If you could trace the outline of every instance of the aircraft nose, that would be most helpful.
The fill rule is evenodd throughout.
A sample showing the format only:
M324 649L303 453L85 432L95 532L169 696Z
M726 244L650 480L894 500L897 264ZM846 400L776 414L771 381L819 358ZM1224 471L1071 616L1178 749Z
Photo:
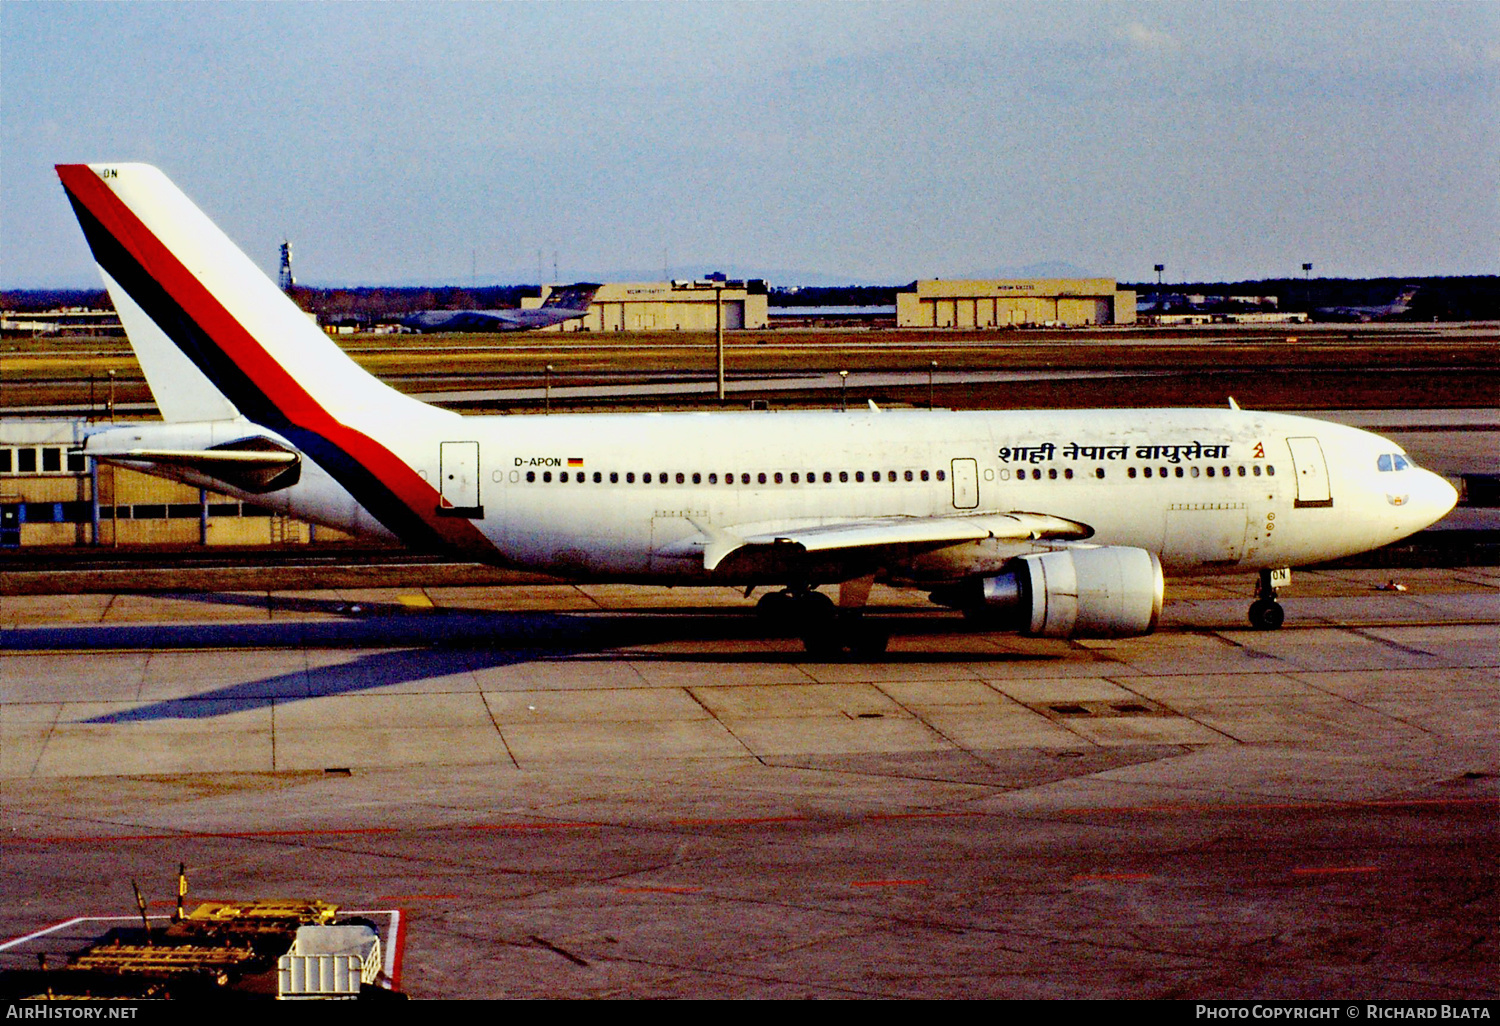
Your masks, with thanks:
M1429 526L1446 516L1456 505L1458 498L1457 489L1444 478L1430 471L1418 470L1419 477L1412 490L1412 515L1421 519L1421 527Z

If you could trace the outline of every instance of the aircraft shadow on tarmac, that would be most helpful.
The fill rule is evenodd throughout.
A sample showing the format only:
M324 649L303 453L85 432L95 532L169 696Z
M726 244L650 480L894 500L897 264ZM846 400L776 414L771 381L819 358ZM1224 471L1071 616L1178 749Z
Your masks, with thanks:
M32 628L0 632L0 650L24 650L205 651L205 658L233 658L233 651L269 648L376 649L343 663L275 675L94 717L81 722L101 724L174 719L203 719L295 701L367 691L478 670L536 662L642 661L703 663L724 666L827 661L794 647L776 650L616 653L621 648L685 642L761 642L778 634L746 610L641 610L619 615L441 610L417 613L402 605L297 598L277 601L279 609L341 613L345 620L215 624L211 623ZM895 652L878 657L882 663L949 663L1054 660L1067 657L1057 654L951 650ZM266 600L247 595L194 595L195 600L263 606ZM922 634L949 633L960 628L925 617L909 628Z

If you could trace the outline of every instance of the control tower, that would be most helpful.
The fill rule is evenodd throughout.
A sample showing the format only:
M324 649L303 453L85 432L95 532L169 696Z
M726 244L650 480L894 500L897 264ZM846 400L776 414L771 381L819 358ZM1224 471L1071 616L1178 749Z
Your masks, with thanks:
M284 240L280 247L280 263L278 283L283 292L288 291L296 284L291 265L291 246L289 241Z

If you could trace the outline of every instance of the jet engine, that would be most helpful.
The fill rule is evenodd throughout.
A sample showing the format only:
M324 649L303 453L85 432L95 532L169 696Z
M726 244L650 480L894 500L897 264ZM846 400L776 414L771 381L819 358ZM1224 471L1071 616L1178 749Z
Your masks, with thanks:
M1163 604L1164 583L1161 563L1155 554L1135 547L1111 546L1094 548L1078 547L1019 557L1006 562L998 575L974 578L932 592L933 602L958 608L975 619L1029 635L1052 637L1103 637L1151 634L1157 625Z

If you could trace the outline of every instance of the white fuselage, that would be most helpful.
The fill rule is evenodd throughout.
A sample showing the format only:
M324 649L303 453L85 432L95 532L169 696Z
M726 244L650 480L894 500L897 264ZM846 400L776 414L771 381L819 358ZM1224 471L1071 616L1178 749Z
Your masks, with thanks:
M1424 470L1380 471L1376 461L1400 447L1368 432L1294 416L1227 409L974 412L906 411L577 415L461 417L428 407L408 407L399 432L372 413L365 428L442 494L443 502L479 529L468 555L568 577L682 583L738 583L706 571L681 545L707 526L748 534L877 517L926 517L1026 511L1074 520L1092 529L1090 543L1145 548L1176 572L1232 572L1303 564L1375 548L1420 529L1447 512L1454 494L1446 482ZM278 493L245 497L304 518L360 534L389 537L375 517L309 459L299 484ZM892 571L894 578L921 582L985 571L1029 547L960 545ZM211 425L161 425L156 431L193 432ZM219 421L217 435L235 434Z

